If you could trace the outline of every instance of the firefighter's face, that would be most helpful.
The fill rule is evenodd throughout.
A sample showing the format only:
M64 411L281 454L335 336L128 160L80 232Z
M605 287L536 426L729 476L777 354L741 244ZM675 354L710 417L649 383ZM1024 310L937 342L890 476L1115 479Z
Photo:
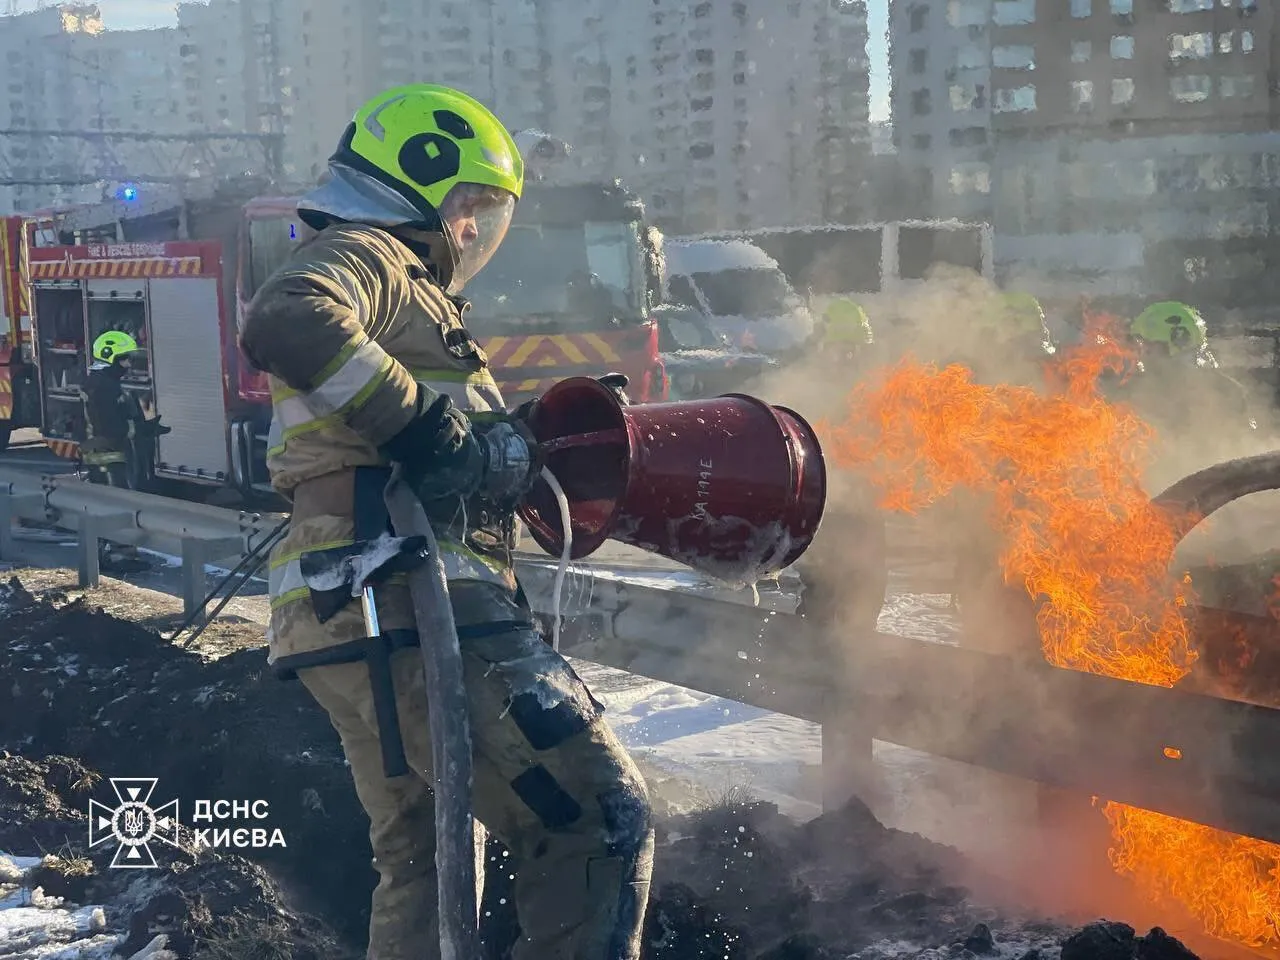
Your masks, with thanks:
M505 237L515 206L515 195L496 188L468 183L458 183L450 190L439 207L439 213L449 233L458 261L455 266L451 292L456 292L485 265Z

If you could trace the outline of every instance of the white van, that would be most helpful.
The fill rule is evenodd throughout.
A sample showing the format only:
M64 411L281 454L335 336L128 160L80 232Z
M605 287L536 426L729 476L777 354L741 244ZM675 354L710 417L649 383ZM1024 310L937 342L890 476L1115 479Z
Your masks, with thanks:
M665 300L696 310L711 333L724 345L769 355L784 354L799 347L814 335L815 323L805 300L797 294L776 261L755 245L745 240L692 239L666 238L664 245L665 271Z

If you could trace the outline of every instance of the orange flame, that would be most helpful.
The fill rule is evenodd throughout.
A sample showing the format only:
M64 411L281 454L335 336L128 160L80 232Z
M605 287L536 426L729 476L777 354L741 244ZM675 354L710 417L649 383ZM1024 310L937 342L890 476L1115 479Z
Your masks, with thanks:
M1196 658L1181 611L1189 596L1189 583L1169 584L1167 571L1183 522L1153 506L1141 485L1141 472L1152 431L1131 410L1105 402L1095 386L1103 370L1126 373L1129 355L1107 330L1091 329L1083 347L1068 352L1055 372L1064 380L1055 391L1044 395L1024 386L974 384L970 370L955 364L942 369L907 358L887 373L882 382L858 386L849 397L850 416L841 424L819 423L825 449L837 465L863 474L877 489L884 509L909 513L938 501L958 487L988 495L991 519L1006 545L1001 562L1006 581L1021 581L1040 604L1038 623L1045 656L1054 665L1168 686L1185 676Z
M1006 582L1020 582L1038 603L1037 623L1044 657L1057 666L1169 687L1186 676L1197 658L1183 610L1194 598L1188 578L1172 579L1168 571L1178 540L1196 517L1175 516L1152 505L1140 482L1153 432L1128 406L1106 402L1097 386L1103 372L1127 376L1135 359L1114 333L1108 318L1090 319L1080 346L1067 351L1049 373L1050 389L1044 392L1009 384L979 385L962 365L939 368L907 358L877 380L855 387L848 399L849 415L839 423L819 422L825 450L836 465L860 473L877 489L883 509L910 514L939 501L958 488L983 494L990 504L989 521L1005 545L1000 560ZM1276 920L1280 913L1280 847L1109 801L1103 807L1117 844L1109 854L1115 870L1130 876L1150 900L1179 902L1213 934L1251 945L1280 943Z

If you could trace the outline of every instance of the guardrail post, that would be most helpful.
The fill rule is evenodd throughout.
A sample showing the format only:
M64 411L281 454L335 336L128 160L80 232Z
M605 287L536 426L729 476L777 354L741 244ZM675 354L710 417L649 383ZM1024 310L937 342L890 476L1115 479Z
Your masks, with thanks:
M212 561L228 554L243 549L243 542L236 538L215 539L194 537L188 537L181 540L182 575L184 615L190 616L198 611L203 612L205 596L205 566Z
M205 566L209 559L209 551L207 542L200 539L184 538L181 544L182 576L184 615L189 616L201 608L205 593L205 581L204 576Z
M78 515L76 527L79 538L78 582L80 587L97 587L100 581L100 564L99 541L112 531L134 526L135 516L131 511L100 515L84 513Z
M839 810L854 796L870 805L874 800L877 781L873 757L872 723L845 694L842 700L836 694L824 697L823 720L821 726L821 763L822 807L824 811Z

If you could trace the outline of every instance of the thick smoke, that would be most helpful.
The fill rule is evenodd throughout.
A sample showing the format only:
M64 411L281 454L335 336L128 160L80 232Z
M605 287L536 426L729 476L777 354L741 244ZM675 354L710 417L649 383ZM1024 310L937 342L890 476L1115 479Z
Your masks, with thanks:
M1035 604L1019 582L1005 584L998 558L1003 545L991 525L988 500L970 491L956 491L946 501L912 516L889 514L875 506L875 494L856 473L842 470L829 458L829 493L823 525L802 564L809 618L823 628L829 651L852 671L850 652L879 643L874 632L887 569L912 568L914 579L932 582L938 594L958 593L964 645L1015 658L1043 659L1035 624ZM1108 824L1088 797L958 766L945 791L933 798L933 809L916 799L913 819L945 827L965 790L987 806L987 818L969 818L951 839L1014 879L1005 896L1044 909L1120 909L1139 922L1149 915L1140 898L1113 873L1107 860ZM898 296L864 300L875 327L876 344L852 360L821 351L748 386L745 391L793 408L812 422L858 417L847 405L848 392L905 356L942 365L956 361L972 369L976 383L1010 383L1045 391L1041 369L1022 344L998 342L981 329L999 291L970 271L936 268L927 281ZM1272 450L1278 435L1265 415L1266 397L1249 396L1257 429L1227 412L1216 373L1192 369L1177 377L1146 377L1145 391L1133 395L1138 410L1156 431L1141 482L1150 496L1187 474L1222 460ZM1220 557L1228 548L1241 556L1275 541L1226 509L1188 537L1169 569L1170 590L1187 564ZM1067 732L1078 725L1079 704L1041 701L1035 707L1036 719ZM947 687L966 682L964 677L920 678L914 693L929 701L934 682L939 705L947 703ZM936 727L940 719L971 736L975 717L947 715L918 718L922 729ZM872 806L891 817L891 804L868 780ZM1164 923L1180 920L1166 908Z

